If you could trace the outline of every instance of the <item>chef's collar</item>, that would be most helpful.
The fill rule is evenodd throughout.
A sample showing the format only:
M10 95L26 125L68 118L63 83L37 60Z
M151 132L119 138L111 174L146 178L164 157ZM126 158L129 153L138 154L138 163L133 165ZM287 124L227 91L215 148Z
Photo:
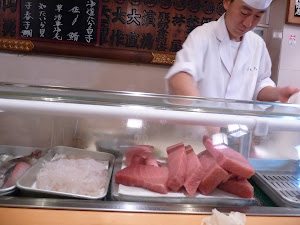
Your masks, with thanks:
M264 9L268 8L272 1L273 0L244 0L242 1L253 8L260 10L264 10Z

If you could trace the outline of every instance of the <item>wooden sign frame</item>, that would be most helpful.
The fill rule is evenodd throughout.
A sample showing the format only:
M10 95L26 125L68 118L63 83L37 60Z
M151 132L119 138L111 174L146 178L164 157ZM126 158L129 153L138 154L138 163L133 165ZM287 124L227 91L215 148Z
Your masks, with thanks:
M293 24L299 24L300 26L300 1L298 0L288 0L287 5L286 19L286 23ZM299 12L297 16L295 15L296 13L296 1L299 1Z
M44 36L38 37L34 33L35 29L28 29L29 24L34 26L37 17L34 13L40 17L43 10L39 8L39 11L31 11L33 6L36 8L36 3L30 6L24 4L21 8L21 1L27 3L31 1L37 2L40 0L0 0L0 50L38 54L68 55L68 56L98 58L140 63L145 63L171 65L174 63L176 52L180 50L182 44L189 33L195 28L207 22L216 20L225 12L222 0L164 0L90 0L89 1L97 2L101 5L98 18L97 39L97 43L72 42L65 38L52 40L48 37ZM131 44L135 36L138 41L138 45ZM98 37L102 34L108 34L105 40ZM32 30L33 35L29 35L28 30ZM45 24L51 24L45 18ZM72 27L75 20L66 22L72 22ZM47 11L43 14L50 15ZM154 15L153 19L150 15Z

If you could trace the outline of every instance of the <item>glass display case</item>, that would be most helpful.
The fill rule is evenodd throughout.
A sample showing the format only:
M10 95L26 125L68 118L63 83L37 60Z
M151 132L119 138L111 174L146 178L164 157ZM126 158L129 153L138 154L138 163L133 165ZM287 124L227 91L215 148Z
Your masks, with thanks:
M105 153L109 155L108 168L112 168L112 173L108 180L109 184L106 196L100 199L83 199L76 196L62 196L51 193L32 191L23 187L25 177L30 175L35 163L12 188L0 192L0 206L12 207L74 209L132 212L187 213L206 213L217 207L225 212L235 210L251 215L300 216L300 106L289 104L202 98L153 94L148 93L84 90L65 88L1 83L0 88L0 154L23 155L30 154L38 148L43 152L40 160L55 148L71 148L80 151ZM170 191L166 194L155 193L140 187L132 187L116 183L115 174L125 167L124 162L128 150L136 146L153 146L152 151L161 167L168 164L168 148L182 142L184 146L190 145L198 156L209 148L204 142L205 136L210 139L215 149L232 149L248 161L255 170L255 174L247 179L254 188L254 197L245 198L216 189L211 194L205 195L198 192L193 196L188 195L183 188L176 192Z

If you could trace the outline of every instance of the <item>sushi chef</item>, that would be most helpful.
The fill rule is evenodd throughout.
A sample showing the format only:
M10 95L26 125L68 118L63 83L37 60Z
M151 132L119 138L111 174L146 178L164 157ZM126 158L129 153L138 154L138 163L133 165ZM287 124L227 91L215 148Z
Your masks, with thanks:
M194 29L187 38L181 50L177 52L175 63L168 72L165 78L167 82L168 90L169 94L204 97L211 98L219 98L245 100L276 101L287 102L290 96L300 90L298 87L290 86L276 87L274 82L270 79L271 73L271 60L265 43L261 37L251 31L260 21L272 1L273 0L223 0L223 5L226 11L218 20L205 24Z

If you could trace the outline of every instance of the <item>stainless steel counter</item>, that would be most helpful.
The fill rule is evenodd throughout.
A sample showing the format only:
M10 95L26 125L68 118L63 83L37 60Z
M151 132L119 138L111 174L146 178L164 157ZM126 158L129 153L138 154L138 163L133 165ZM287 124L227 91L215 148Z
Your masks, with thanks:
M285 216L300 217L300 208L275 207L259 206L249 206L245 207L229 206L224 207L212 206L205 206L193 204L177 204L138 202L125 202L111 201L89 200L65 199L30 198L14 197L7 196L5 197L0 197L0 206L7 207L37 208L48 209L57 209L80 210L97 211L130 212L164 213L185 214L210 214L213 208L217 208L221 212L228 213L231 211L238 211L247 215L279 216Z

